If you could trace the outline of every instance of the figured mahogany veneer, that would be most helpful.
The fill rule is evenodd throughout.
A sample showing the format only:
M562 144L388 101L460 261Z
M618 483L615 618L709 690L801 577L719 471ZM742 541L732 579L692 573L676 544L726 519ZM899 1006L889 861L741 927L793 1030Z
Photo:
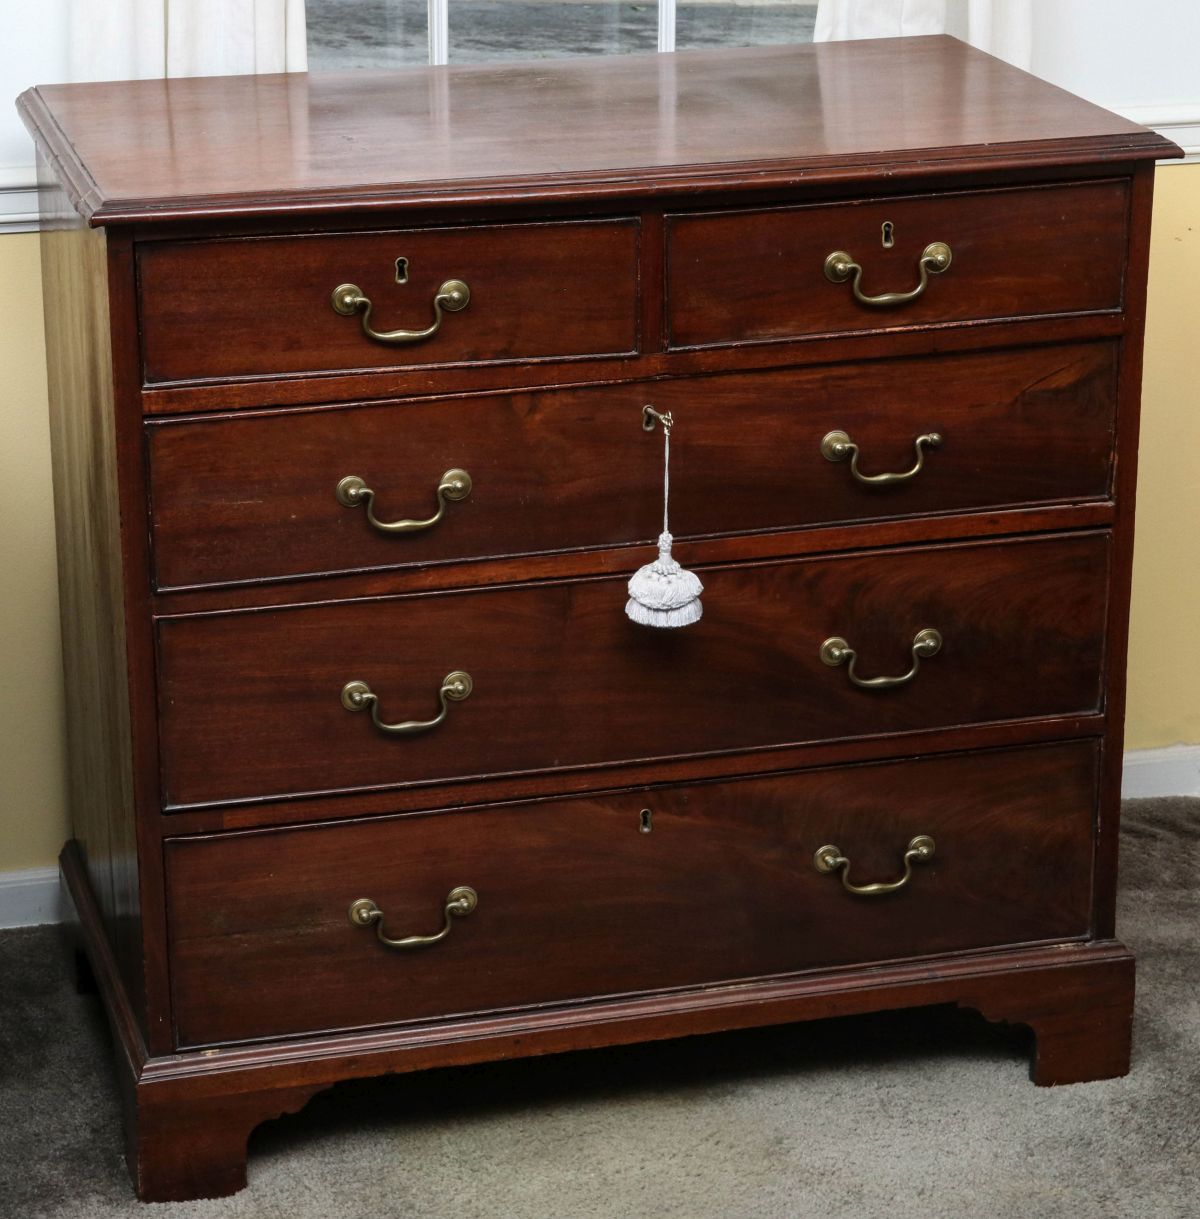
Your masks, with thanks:
M144 370L147 383L189 379L243 377L356 368L399 368L423 363L456 364L634 353L638 345L638 224L634 218L605 221L460 227L368 233L142 245L138 257ZM331 294L341 283L353 283L373 302L371 324L376 330L422 330L434 321L433 301L443 282L463 280L470 290L470 303L459 312L447 312L435 342L391 346L365 340L359 318L340 315L331 308ZM406 258L405 283L397 283L397 258Z
M1105 498L1110 494L1118 347L1103 342L912 359L512 394L441 402L413 402L166 422L148 426L156 582L166 588L521 555L650 542L661 507L661 434L642 431L643 404L679 417L671 494L677 539L799 528L825 523ZM430 516L436 507L435 489L447 466L467 468L474 486L468 499L450 505L437 528L392 536L371 528L364 511L339 505L333 491L344 476L355 473L377 492L376 513L385 520ZM838 428L859 443L866 474L907 469L914 461L914 437L935 431L943 440L917 479L902 486L865 485L821 454L821 439Z
M667 215L666 241L669 344L677 347L1049 314L1114 310L1122 306L1129 186L1124 180L1070 186L850 201L808 207ZM925 248L936 241L949 245L953 257L946 271L931 275L924 295L901 308L867 309L854 299L850 282L834 283L825 276L825 259L834 251L847 251L863 268L862 293L910 292L919 283L918 266ZM883 224L892 224L891 247L884 246Z
M166 855L177 1035L184 1046L414 1020L607 994L670 989L852 963L904 958L1030 941L1081 939L1090 929L1089 845L1094 826L1098 755L1095 743L1076 743L653 789L429 815L169 841ZM434 950L386 949L370 928L348 935L350 902L367 895L384 911L387 935L430 934L440 928L446 895L462 883L477 890L479 903ZM894 881L903 874L903 850L918 833L935 839L933 860L916 866L906 891L864 900L812 866L816 849L834 843L852 859L851 882Z
M190 617L160 622L163 789L169 807L563 769L1020 718L1083 714L1100 710L1108 539L1102 532L1010 543L874 552L839 558L727 566L703 571L705 616L693 629L660 635L626 619L624 578L541 583L533 586ZM437 730L415 736L388 736L340 702L341 688L354 678L369 683L386 721L430 719L443 677L459 669L470 673L475 688ZM859 677L904 674L910 667L913 638L929 626L941 632L945 643L907 689L862 690L818 655L824 639L842 635L859 651Z
M18 102L38 145L74 835L61 856L66 892L116 1035L130 1169L143 1199L214 1197L244 1186L249 1131L341 1079L897 1007L956 1002L1034 1029L1036 1083L1112 1077L1128 1070L1134 961L1113 935L1133 497L1153 159L1179 153L1161 138L945 37L472 68L37 87ZM659 530L662 435L641 430L644 404L673 413L672 521L680 560L702 572L704 618L684 631L651 631L626 620L624 583ZM376 330L422 329L445 280L466 280L472 300L421 342L383 344L330 306L334 287L353 282L373 303ZM333 493L348 474L365 480L381 521L430 516L439 479L466 468L473 487L429 530L387 537ZM352 678L371 685L384 720L432 718L443 679L462 668L475 688L428 732L388 736L340 698ZM480 904L435 945L394 951L347 917L356 898L377 902L390 936L435 933L448 892L475 885ZM912 300L863 304L823 269L836 249L863 265L863 293L909 292L927 244L949 244L952 264ZM906 845L921 833L937 844L901 891L864 897L813 868L813 851L832 843L849 858L855 883L898 879ZM829 636L845 638L862 679L906 673L916 632L932 626L944 642L902 686L864 690L819 654ZM864 476L909 469L917 435L942 437L908 480L870 486L820 449L828 432L847 433Z

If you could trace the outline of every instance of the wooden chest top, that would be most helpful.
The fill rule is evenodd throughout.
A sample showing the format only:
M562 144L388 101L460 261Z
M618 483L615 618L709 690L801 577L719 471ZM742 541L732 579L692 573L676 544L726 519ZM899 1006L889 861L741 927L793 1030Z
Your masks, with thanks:
M527 202L689 192L713 188L743 191L883 173L906 176L1019 164L1124 161L1171 154L1169 141L946 36L403 71L154 80L31 88L19 105L79 211L94 225L159 219L303 210L355 211L487 201Z

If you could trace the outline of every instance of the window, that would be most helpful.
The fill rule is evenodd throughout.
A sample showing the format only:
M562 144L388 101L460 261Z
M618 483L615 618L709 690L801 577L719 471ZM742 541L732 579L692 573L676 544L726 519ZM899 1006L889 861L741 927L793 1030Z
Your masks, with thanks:
M307 0L310 67L319 71L425 63L461 63L643 52L663 50L811 41L817 0Z
M723 46L748 46L812 41L817 4L793 0L774 0L770 2L715 0L678 0L675 18L675 47L679 50Z
M429 0L307 0L306 11L309 66L315 70L342 70L369 67L388 67L429 62Z
M449 20L449 59L450 63L642 52L653 52L657 45L657 5L653 0L631 3L626 0L459 0L448 0Z

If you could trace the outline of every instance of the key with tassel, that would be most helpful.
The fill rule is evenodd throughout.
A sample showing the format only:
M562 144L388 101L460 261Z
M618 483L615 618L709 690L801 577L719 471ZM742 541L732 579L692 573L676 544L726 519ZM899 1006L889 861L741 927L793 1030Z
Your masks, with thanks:
M636 623L659 628L678 628L700 621L703 610L700 598L704 586L695 574L683 568L672 556L672 536L669 530L670 439L674 421L670 412L660 413L648 405L643 408L643 426L648 431L653 430L655 420L662 426L664 439L663 528L658 540L659 553L657 559L641 567L629 580L627 588L629 599L625 607L627 616Z

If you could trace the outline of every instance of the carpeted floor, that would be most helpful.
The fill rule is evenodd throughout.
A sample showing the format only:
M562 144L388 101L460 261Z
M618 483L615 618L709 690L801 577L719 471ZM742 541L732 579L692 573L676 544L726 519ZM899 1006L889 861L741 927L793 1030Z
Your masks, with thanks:
M95 999L75 996L58 934L50 927L0 933L0 1215L5 1219L107 1219L112 1215L178 1219L781 1219L893 1216L898 1219L1195 1219L1200 1210L1200 800L1155 800L1127 805L1121 907L1122 935L1141 957L1134 1068L1126 1080L1044 1090L1028 1083L1023 1032L989 1026L971 1014L947 1010L891 1014L345 1085L319 1096L302 1113L260 1129L251 1141L250 1188L231 1199L143 1208L133 1198L123 1167L106 1032Z

